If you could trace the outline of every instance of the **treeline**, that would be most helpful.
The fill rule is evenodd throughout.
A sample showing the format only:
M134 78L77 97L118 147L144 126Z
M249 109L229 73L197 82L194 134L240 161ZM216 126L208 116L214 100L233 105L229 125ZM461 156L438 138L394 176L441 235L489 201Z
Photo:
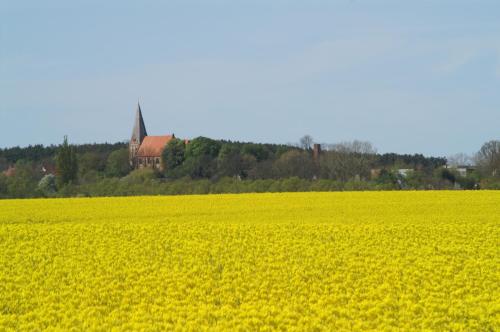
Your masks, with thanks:
M53 161L59 147L58 145L51 145L47 146L41 145L31 145L27 147L15 147L0 149L0 169L6 170L5 168L21 160L34 162L45 161ZM101 143L74 145L76 152L80 154L87 153L93 153L105 158L110 153L118 149L124 148L128 148L128 143L122 142L117 143Z
M446 164L446 158L425 157L421 154L409 155L387 154L377 154L371 143L356 141L323 146L324 150L315 157L312 140L301 139L302 144L295 146L246 143L213 140L205 137L198 137L187 144L182 140L176 139L172 140L167 144L162 157L166 169L164 176L170 179L175 179L186 177L193 179L217 179L223 177L236 177L243 180L272 179L282 179L292 177L310 180L326 179L344 182L351 180L370 180L379 174L373 174L373 170L392 170L400 168L410 168L429 176L433 175L434 170Z
M196 194L234 192L324 191L345 190L456 189L500 188L500 165L500 144L489 142L484 145L476 157L478 169L464 174L446 166L447 158L426 157L422 155L378 154L370 143L358 141L327 145L322 143L322 153L314 154L312 137L304 136L297 145L261 144L236 142L199 137L192 140L187 144L182 140L174 139L167 144L162 157L165 171L145 169L130 170L128 143L69 145L66 140L61 146L35 146L0 149L0 198L32 197L101 196L163 194Z

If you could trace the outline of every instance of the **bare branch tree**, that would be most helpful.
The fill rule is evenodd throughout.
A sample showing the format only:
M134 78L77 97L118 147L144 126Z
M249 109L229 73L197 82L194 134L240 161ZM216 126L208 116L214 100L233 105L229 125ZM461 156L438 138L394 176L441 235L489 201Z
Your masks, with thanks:
M314 142L313 138L309 135L304 135L300 140L300 147L301 147L306 150L311 150L314 143Z
M368 178L374 161L374 155L376 154L376 150L370 142L356 141L327 145L327 149L328 151L323 154L321 165L323 175L328 178L336 179L342 181L346 181L357 177Z
M455 167L460 166L469 166L473 164L473 159L470 155L463 153L458 153L447 157L447 165Z
M491 176L500 175L500 141L493 140L483 144L480 150L475 157L476 162L479 169L484 175Z
M330 150L347 153L370 154L376 154L376 150L370 142L354 140L354 141L341 142L336 144L330 145Z

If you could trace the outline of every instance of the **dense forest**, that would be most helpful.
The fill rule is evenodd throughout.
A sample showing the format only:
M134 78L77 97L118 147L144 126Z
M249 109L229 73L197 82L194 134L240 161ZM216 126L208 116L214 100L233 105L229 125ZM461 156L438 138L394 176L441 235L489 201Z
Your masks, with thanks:
M191 140L188 144L181 140L173 139L167 145L162 156L166 171L148 169L132 170L129 163L128 143L69 145L66 139L60 146L48 146L38 145L0 149L0 198L94 196L180 194L304 191L377 190L477 189L482 188L500 188L500 175L497 171L500 163L500 142L492 141L485 144L478 153L475 159L477 167L468 166L465 173L459 172L457 167L450 167L450 161L443 157L427 157L420 154L409 155L390 153L378 154L370 143L358 141L321 145L321 154L314 153L312 137L305 136L295 145L245 143L199 137Z

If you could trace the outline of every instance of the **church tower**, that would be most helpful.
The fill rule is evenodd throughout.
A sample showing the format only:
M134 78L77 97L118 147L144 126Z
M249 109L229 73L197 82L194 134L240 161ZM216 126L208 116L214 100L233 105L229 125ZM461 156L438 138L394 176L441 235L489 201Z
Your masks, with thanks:
M139 102L138 101L137 107L134 126L132 135L129 146L129 160L130 164L134 169L136 166L136 158L137 152L144 139L147 135L146 129L145 127Z

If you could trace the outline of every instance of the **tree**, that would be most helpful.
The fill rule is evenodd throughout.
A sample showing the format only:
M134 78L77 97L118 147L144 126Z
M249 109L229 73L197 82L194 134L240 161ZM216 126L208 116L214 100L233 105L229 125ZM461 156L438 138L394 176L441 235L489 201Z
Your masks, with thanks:
M176 178L185 175L189 176L192 178L211 178L216 175L217 165L216 159L215 159L208 155L199 155L201 156L187 158L183 164L180 172L175 174Z
M169 141L162 154L162 158L164 167L166 171L171 171L182 165L185 159L186 146L184 141L176 138Z
M293 150L283 154L274 164L277 177L282 178L294 177L305 178L313 178L315 171L315 166L311 156L309 153L299 150Z
M217 166L216 159L221 148L222 143L205 137L198 137L189 142L190 143L186 146L185 159L182 169L183 173L194 178L209 178L215 175Z
M78 168L79 172L82 176L91 171L102 172L106 166L105 159L101 157L100 153L88 151L83 153L78 156Z
M305 150L311 150L314 142L312 137L309 135L304 135L300 140L300 147L304 149Z
M397 186L398 182L398 178L396 174L385 169L381 169L379 176L375 178L375 183L379 184L380 185L387 185L391 186L395 188Z
M37 186L38 178L33 166L33 163L22 160L18 160L15 166L15 175L7 177L7 192L9 197L15 197L19 198L32 197L35 195L35 191Z
M119 180L122 183L126 184L127 186L140 184L149 183L156 179L158 174L153 169L149 168L145 168L141 169L138 169L131 172L126 176Z
M484 144L476 155L476 160L478 168L483 175L488 176L500 176L500 141L493 140Z
M56 179L54 175L52 174L47 174L42 178L38 184L38 191L46 197L50 197L54 195L56 191Z
M416 154L412 155L406 154L384 153L386 154L378 155L376 157L376 162L377 166L381 167L390 168L409 168L423 170L429 175L432 175L432 173L435 169L445 165L447 161L446 158L438 157L426 157L421 154Z
M222 176L240 176L244 178L248 177L248 170L256 163L256 159L253 155L247 154L241 154L237 146L233 144L224 144L221 149L217 160L218 166L218 173Z
M447 165L455 167L462 166L470 166L472 163L472 158L468 155L464 153L458 153L447 157Z
M204 137L198 137L189 142L186 148L186 159L190 158L194 158L202 156L207 156L211 158L216 158L218 155L221 147L221 143L212 139Z
M0 156L0 172L4 171L4 170L8 169L9 165L10 165L6 158Z
M458 176L451 170L446 168L443 168L438 170L438 176L442 179L448 181L454 185Z
M274 173L273 162L272 160L263 160L265 161L257 162L248 172L248 177L255 180L258 179L269 179L273 178Z
M344 182L357 177L364 178L369 178L372 165L374 164L376 151L370 142L355 141L349 142L345 142L329 146L329 151L324 152L321 158L321 162L322 176L327 178L339 180Z
M8 180L6 176L2 173L0 171L0 198L4 198L8 197Z
M63 186L63 185L76 182L77 178L78 169L78 165L77 156L74 147L69 145L67 137L66 135L62 144L59 148L56 157L56 164L57 182L59 186Z
M329 146L328 150L331 150L339 152L348 153L363 154L372 155L376 154L376 150L370 142L365 141L353 140L355 141L350 141L334 144Z
M108 157L106 164L106 168L105 170L107 175L111 177L121 177L126 176L130 171L129 156L129 152L127 148L123 149L120 149L112 152Z
M255 159L259 162L268 159L271 153L265 145L261 144L247 143L242 146L241 153L244 155L249 155L255 157Z

